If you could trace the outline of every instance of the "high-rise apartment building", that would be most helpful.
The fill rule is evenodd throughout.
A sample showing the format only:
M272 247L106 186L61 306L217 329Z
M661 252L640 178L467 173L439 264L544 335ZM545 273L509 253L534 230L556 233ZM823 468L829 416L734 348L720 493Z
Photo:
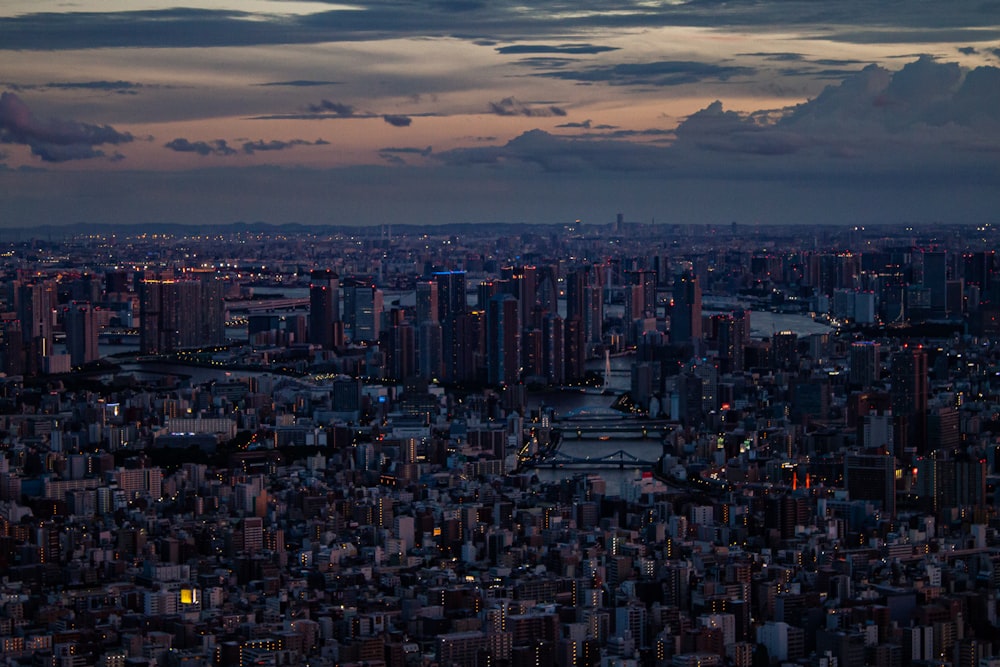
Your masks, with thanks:
M143 354L156 354L204 346L220 345L225 342L223 298L222 283L214 279L214 273L199 272L177 278L144 277L140 282L140 348Z
M66 309L64 313L64 324L67 345L70 356L70 361L73 366L79 366L99 359L98 342L98 328L93 306L87 302L72 302Z

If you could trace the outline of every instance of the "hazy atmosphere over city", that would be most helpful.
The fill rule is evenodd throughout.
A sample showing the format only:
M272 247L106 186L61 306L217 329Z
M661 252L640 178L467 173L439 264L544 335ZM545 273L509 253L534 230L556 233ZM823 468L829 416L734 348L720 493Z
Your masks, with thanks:
M525 5L504 0L361 0L347 4L320 2L120 0L12 0L0 4L0 227L25 227L42 224L175 222L195 224L254 221L349 225L472 222L606 222L623 210L630 221L678 223L994 222L1000 198L1000 4L988 2L643 1L604 2L545 0Z

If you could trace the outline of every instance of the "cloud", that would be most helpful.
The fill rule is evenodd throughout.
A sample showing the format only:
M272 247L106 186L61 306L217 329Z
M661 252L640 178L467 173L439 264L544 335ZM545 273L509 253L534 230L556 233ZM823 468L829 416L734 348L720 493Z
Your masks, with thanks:
M489 102L489 112L499 116L551 117L552 116L566 116L567 112L563 109L553 105L531 106L520 101L513 97L507 97L497 102Z
M996 38L988 3L925 3L901 13L889 5L862 0L846 0L816 9L815 3L697 1L652 3L645 0L623 0L610 12L606 3L588 0L568 4L561 0L539 0L527 11L518 3L489 3L478 0L394 3L359 0L351 3L363 11L339 9L316 2L317 11L292 16L277 10L262 12L183 8L131 11L46 12L0 17L0 33L5 37L1 48L27 50L84 49L133 47L166 48L244 46L284 44L311 44L413 37L465 38L486 46L504 43L517 48L533 48L524 41L553 41L553 35L607 34L679 26L707 27L716 32L731 27L741 31L814 33L822 40L893 41L910 44L919 39L938 44L950 39L969 44ZM550 48L573 48L576 44L556 45Z
M356 114L353 106L346 104L332 101L324 98L320 103L308 105L307 109L310 113L321 114L329 114L338 117L352 117Z
M791 52L755 52L751 53L742 53L736 55L743 56L761 57L766 60L785 62L792 62L801 61L804 59L803 54Z
M396 127L407 127L411 125L412 121L411 117L403 115L385 114L382 117L385 122L390 125Z
M46 162L62 162L81 159L89 159L104 156L104 152L96 147L104 144L117 145L133 141L133 136L126 132L119 132L109 125L99 125L73 120L37 118L20 98L15 93L5 92L0 96L0 143L27 145L32 153Z
M674 131L656 128L574 136L555 135L539 130L528 131L503 145L463 148L434 154L435 159L452 166L489 165L493 166L532 165L547 172L618 171L657 171L665 174L738 179L904 178L976 179L1000 177L1000 67L980 67L967 72L957 65L923 57L894 72L872 65L829 87L809 102L783 109L745 113L725 109L718 100L686 118ZM670 144L656 143L674 135Z
M177 138L163 145L167 148L177 152L191 153L195 153L202 156L230 156L235 155L238 151L227 144L226 140L221 139L210 141L196 141L192 142L185 138Z
M329 142L319 138L315 141L310 141L299 139L294 139L288 141L274 140L266 141L262 140L243 142L242 149L244 153L251 154L262 151L277 151L289 149L296 146L310 146L329 145Z
M592 121L588 119L581 122L569 122L557 125L556 128L568 128L587 129L591 129Z
M260 83L254 85L265 87L317 87L331 85L340 85L342 82L334 81L312 80L291 80L289 81L281 81Z
M705 63L693 61L658 61L646 63L629 63L606 66L597 66L576 70L563 69L538 74L542 76L585 83L594 83L601 82L613 85L642 85L671 86L698 83L709 80L726 81L735 77L750 76L756 73L756 69L751 67Z
M432 152L432 146L428 146L424 148L412 147L385 147L379 149L379 153L394 154L408 154L419 155L425 157L429 156Z
M960 47L956 50L965 55L973 55L978 53L977 48L970 46L966 46L964 47Z
M426 148L408 147L388 147L379 149L378 154L381 159L390 164L396 166L406 166L408 163L403 156L417 156L426 158L432 154L432 146L427 146Z
M433 155L446 165L465 167L480 165L530 164L547 172L580 172L592 170L629 172L650 170L667 166L665 159L669 157L660 149L647 145L618 140L610 141L593 140L556 136L541 130L530 130L500 146L494 146L456 149Z
M525 54L557 54L590 55L619 50L619 47L604 46L589 44L540 45L517 44L495 48L497 52L505 55L514 54L520 55Z
M18 91L41 90L53 89L58 90L85 90L104 91L132 95L137 94L139 89L149 87L144 84L121 80L116 81L98 80L96 81L68 82L50 82L39 84L26 84L7 82L3 84L12 90ZM165 86L151 86L161 88Z

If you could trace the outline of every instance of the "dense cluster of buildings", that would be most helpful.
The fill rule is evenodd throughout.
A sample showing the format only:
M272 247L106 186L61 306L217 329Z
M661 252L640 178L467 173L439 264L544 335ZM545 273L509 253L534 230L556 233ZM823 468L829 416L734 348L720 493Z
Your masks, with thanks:
M273 665L654 667L800 665L814 667L937 665L992 667L1000 658L1000 539L994 505L1000 414L1000 274L992 228L817 229L805 240L800 230L660 228L618 222L609 226L429 234L297 234L234 232L228 237L89 237L9 245L0 331L0 662L11 665ZM659 460L646 469L556 467L560 451L584 459L602 445L653 441ZM575 395L616 405L585 422L565 408ZM608 381L611 359L628 374L621 392ZM760 331L763 319L810 326ZM807 313L840 326L818 328Z

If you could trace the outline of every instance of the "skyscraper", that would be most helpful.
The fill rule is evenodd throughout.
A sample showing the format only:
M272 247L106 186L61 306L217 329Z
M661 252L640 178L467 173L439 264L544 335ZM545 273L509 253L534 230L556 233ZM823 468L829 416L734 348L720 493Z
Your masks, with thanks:
M907 346L892 356L891 397L893 414L899 419L899 427L896 432L900 438L902 447L915 449L919 455L927 453L926 424L928 405L927 352L920 346Z
M851 344L849 360L850 364L849 377L850 383L864 388L870 387L880 379L879 363L880 359L880 345L872 341L859 341Z
M702 296L699 281L690 271L686 271L675 279L673 290L673 307L671 312L670 329L670 337L671 343L693 343L697 347L701 337Z
M96 319L92 305L87 302L74 302L69 305L64 314L64 324L67 345L70 356L70 361L73 366L79 366L99 359L98 344L98 332Z
M453 381L457 378L459 362L458 338L458 321L467 311L466 288L466 272L455 271L435 272L434 277L438 287L438 302L439 310L438 315L442 330L442 361L444 380Z
M421 281L416 284L416 324L420 325L426 322L439 322L439 301L438 286L437 282L431 281Z
M214 273L199 273L198 279L143 277L140 282L140 348L143 354L160 354L180 349L221 344L225 342L224 316L221 283L214 279Z
M381 320L383 308L383 293L370 279L352 279L345 282L344 289L345 325L350 328L352 342L372 342L377 341L381 330Z
M311 270L309 291L310 299L309 340L325 349L331 349L335 346L333 322L340 320L339 278L337 274L328 269Z
M487 360L487 380L491 385L514 384L519 380L521 351L520 346L520 338L519 305L517 300L509 295L498 294L490 301L487 314L486 356Z

